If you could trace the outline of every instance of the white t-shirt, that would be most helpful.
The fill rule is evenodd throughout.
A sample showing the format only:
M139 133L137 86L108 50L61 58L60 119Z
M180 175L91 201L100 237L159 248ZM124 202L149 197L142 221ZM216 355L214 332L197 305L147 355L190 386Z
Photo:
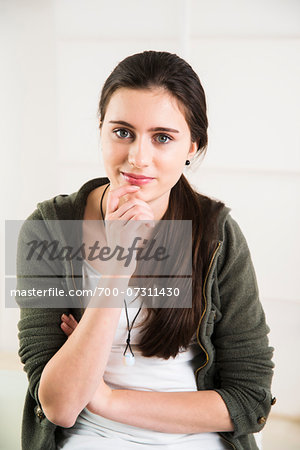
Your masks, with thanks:
M132 389L136 390L170 392L183 391L197 391L194 371L197 367L194 360L199 351L199 345L192 345L185 351L180 352L175 358L171 357L167 360L157 357L146 358L142 356L136 345L139 341L139 328L135 327L143 318L147 311L142 308L132 328L130 342L135 358L135 364L131 366L126 366L123 361L123 353L125 349L128 331L125 309L123 307L104 375L104 381L113 389ZM171 450L222 450L226 448L221 437L216 433L193 433L189 434L165 433L136 427L107 419L92 413L85 408L79 415L74 426L63 430L65 440L56 448L65 450L90 449L109 449L132 450L136 449ZM93 289L98 284L99 274L85 261L83 265L83 289ZM130 327L140 305L140 299L133 300L127 296L126 301ZM136 306L130 308L130 303ZM130 353L129 348L126 353Z

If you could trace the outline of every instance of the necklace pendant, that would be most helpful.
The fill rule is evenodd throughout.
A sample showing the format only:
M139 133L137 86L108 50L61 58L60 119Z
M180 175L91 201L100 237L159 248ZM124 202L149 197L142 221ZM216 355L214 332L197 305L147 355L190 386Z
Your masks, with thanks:
M127 354L123 356L123 359L124 365L129 366L133 366L135 363L135 357L131 354Z

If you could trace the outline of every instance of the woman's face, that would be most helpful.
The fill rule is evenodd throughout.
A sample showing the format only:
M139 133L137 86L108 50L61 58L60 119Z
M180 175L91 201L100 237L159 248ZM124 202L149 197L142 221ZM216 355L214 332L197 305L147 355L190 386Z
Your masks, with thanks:
M101 130L101 141L105 170L113 189L125 184L135 184L140 186L139 192L129 196L135 196L145 201L152 207L156 219L160 218L167 209L170 191L182 174L186 159L190 159L197 150L197 143L192 143L190 129L183 114L179 109L177 99L163 89L139 90L124 88L119 88L112 96L107 107ZM133 176L140 177L149 177L137 179Z

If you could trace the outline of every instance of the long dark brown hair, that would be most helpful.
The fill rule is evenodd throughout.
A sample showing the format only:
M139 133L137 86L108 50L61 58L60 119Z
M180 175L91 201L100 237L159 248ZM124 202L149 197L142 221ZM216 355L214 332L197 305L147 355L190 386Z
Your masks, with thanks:
M212 255L218 241L217 233L219 212L225 206L222 202L210 199L194 190L183 173L171 190L167 209L161 220L192 220L192 308L148 308L146 318L141 324L139 348L146 357L156 356L166 359L177 356L179 350L187 348L196 332L203 310L203 287L204 279ZM145 51L126 58L118 64L106 81L102 89L98 112L100 120L103 122L107 107L113 93L120 88L144 89L163 88L176 98L190 129L192 142L197 142L198 149L197 157L206 152L207 146L207 129L208 125L205 94L198 76L187 62L175 54L157 51Z

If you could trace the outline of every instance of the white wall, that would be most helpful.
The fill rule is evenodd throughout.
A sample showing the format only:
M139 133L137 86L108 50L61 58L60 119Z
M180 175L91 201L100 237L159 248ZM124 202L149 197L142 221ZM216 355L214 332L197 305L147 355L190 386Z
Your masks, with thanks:
M150 49L174 52L188 60L199 75L207 95L209 119L209 147L206 158L196 173L190 172L190 179L202 192L222 200L232 208L232 215L239 223L248 241L257 274L261 296L271 330L270 338L275 350L276 367L273 390L278 399L275 412L300 417L300 398L298 384L300 364L297 346L300 337L299 248L300 213L299 208L300 168L299 106L300 100L300 2L296 0L164 0L133 0L108 2L103 0L1 0L0 5L0 25L2 57L0 119L2 166L2 219L23 219L31 213L37 202L61 193L74 192L88 179L104 175L101 159L96 116L98 99L103 82L117 63L130 54ZM20 311L4 308L2 276L2 305L0 320L0 351L17 352L16 325ZM2 249L4 244L3 220L1 226ZM1 269L4 274L4 258L2 254Z

